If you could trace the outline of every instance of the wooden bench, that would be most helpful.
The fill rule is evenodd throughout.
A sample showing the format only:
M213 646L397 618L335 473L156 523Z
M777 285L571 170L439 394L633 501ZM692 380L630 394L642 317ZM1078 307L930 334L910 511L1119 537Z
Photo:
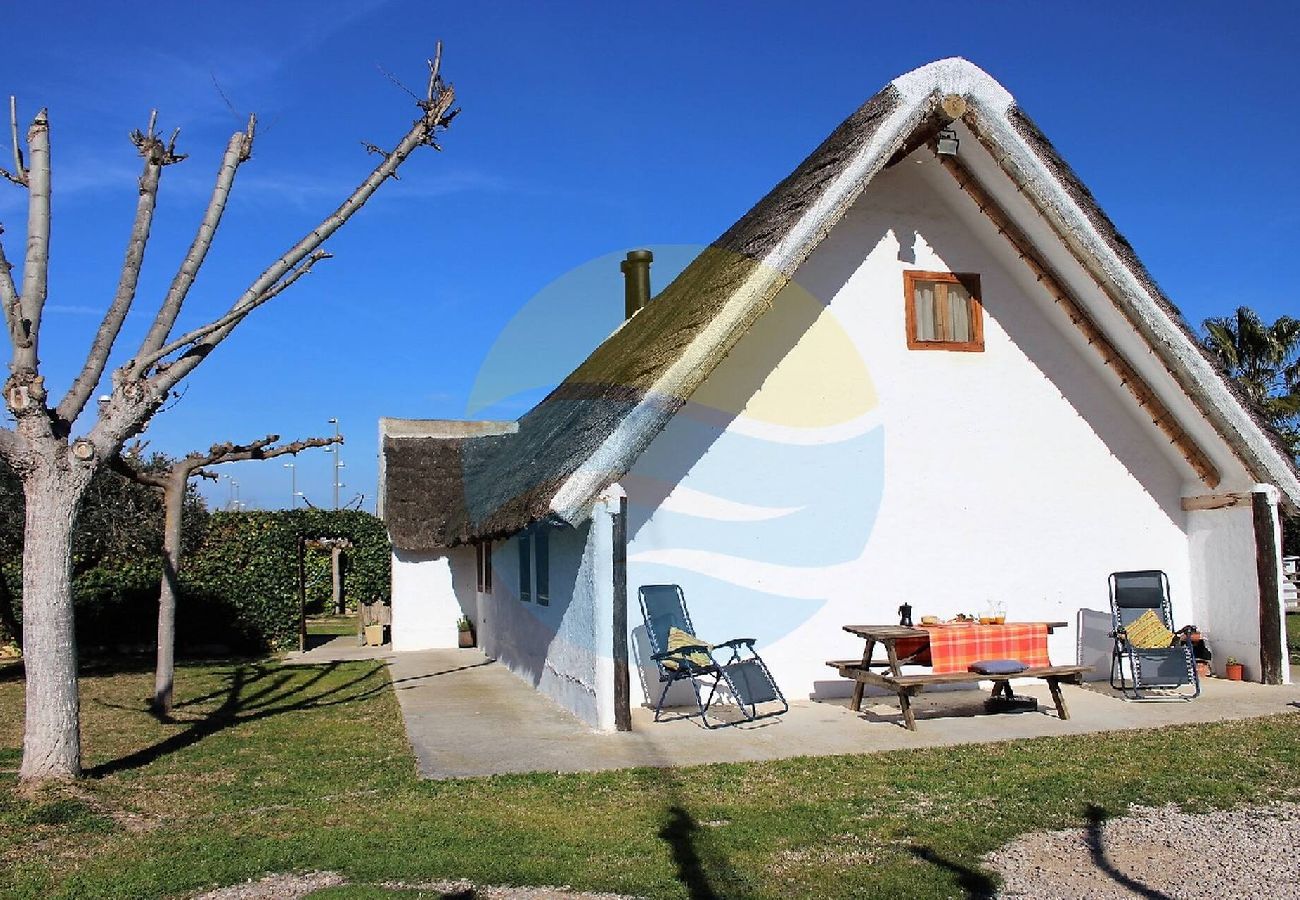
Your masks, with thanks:
M840 675L856 682L851 707L854 712L860 711L863 686L869 684L896 692L908 730L916 730L915 716L909 698L932 685L993 681L995 695L1004 690L1010 695L1009 681L1013 678L1038 678L1046 681L1060 719L1064 720L1070 718L1060 687L1061 682L1076 684L1082 682L1082 675L1092 669L1088 666L1072 665L1027 668L1020 672L1008 675L993 675L971 672L899 674L871 671L871 666L889 668L889 663L880 662L864 663L860 659L827 661L827 665L836 668Z

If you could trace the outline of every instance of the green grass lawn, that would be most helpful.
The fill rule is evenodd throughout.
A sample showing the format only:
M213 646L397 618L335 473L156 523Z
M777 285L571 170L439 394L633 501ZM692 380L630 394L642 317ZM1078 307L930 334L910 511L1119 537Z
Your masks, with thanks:
M252 663L181 668L175 723L159 723L143 710L152 683L148 672L86 672L82 697L88 779L29 799L14 789L21 742L22 685L12 664L0 672L0 895L21 897L157 897L242 881L268 872L338 870L354 884L322 897L386 897L381 883L468 879L480 884L563 885L658 897L754 897L827 896L938 897L977 895L991 886L979 857L1022 832L1083 825L1091 806L1117 816L1131 803L1181 802L1196 808L1300 796L1300 714L1217 725L861 756L594 774L510 776L440 783L419 781L384 667L371 662L298 667Z
M1292 663L1300 663L1300 613L1290 613L1286 615L1287 642L1290 653Z
M307 616L306 628L309 636L326 636L357 635L359 631L356 614L342 616L328 615Z

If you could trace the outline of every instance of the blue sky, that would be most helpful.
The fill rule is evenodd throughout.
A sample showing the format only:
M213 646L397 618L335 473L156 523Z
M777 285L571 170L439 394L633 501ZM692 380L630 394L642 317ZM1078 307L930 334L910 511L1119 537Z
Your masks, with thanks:
M343 500L362 494L373 509L378 416L462 417L488 398L492 413L518 415L526 398L498 396L561 375L617 324L622 309L617 255L633 246L668 246L654 272L657 287L783 177L847 114L896 75L936 58L962 54L987 70L1012 92L1089 185L1170 296L1193 323L1248 303L1267 317L1300 312L1289 286L1270 291L1261 277L1297 252L1300 200L1290 153L1300 142L1292 95L1300 14L1294 3L1183 3L649 4L625 11L612 4L440 4L400 0L154 4L52 0L25 12L29 39L9 41L0 63L0 93L18 95L22 115L49 106L54 139L54 254L42 356L53 391L65 390L115 285L134 202L137 160L125 134L158 107L163 128L179 127L187 161L168 170L136 308L122 343L138 340L196 225L225 140L250 110L261 120L254 159L242 169L225 224L179 325L190 328L218 314L270 260L317 221L373 164L360 143L390 144L414 118L410 101L377 67L417 88L436 37L446 43L445 66L464 108L439 153L423 152L328 246L336 257L251 318L192 377L184 396L146 432L153 447L176 455L226 439L327 434L336 415L346 436ZM287 506L289 474L278 461L227 467L250 506ZM330 502L330 456L314 450L298 460L299 487L318 506ZM0 183L0 214L11 259L21 248L23 196ZM554 314L510 321L543 291ZM491 347L502 332L522 337L523 352ZM495 380L475 391L475 378L489 355ZM207 491L218 505L229 497L226 484Z

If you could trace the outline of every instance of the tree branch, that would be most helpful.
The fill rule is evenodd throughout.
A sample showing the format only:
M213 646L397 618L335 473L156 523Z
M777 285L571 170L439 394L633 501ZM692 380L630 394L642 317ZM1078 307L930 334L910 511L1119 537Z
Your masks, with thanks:
M238 461L271 459L280 456L298 453L306 449L344 443L342 436L316 437L296 441L277 447L268 446L279 439L279 435L268 435L267 438L245 445L238 445L231 443L213 446L205 458L203 465L216 465Z
M2 241L0 241L0 304L3 308L5 322L12 347L16 346L17 336L15 328L16 321L20 316L20 305L19 298L12 274L12 266L7 260ZM0 225L0 236L4 233Z
M29 195L27 246L20 299L21 319L17 326L18 337L13 358L15 374L24 373L35 375L38 368L37 346L42 312L46 297L49 254L50 216L50 152L48 114L43 108L36 116L28 130L27 141L31 157L31 166L27 176ZM28 399L43 405L44 390L36 383Z
M139 372L147 372L151 366L172 353L176 352L229 325L236 324L259 306L281 293L302 276L308 274L315 263L321 260L331 258L331 254L322 250L317 250L300 265L279 282L248 306L232 310L216 320L187 333L147 356L135 362Z
M167 481L166 476L137 469L121 457L121 453L111 455L108 465L113 471L129 480L141 485L158 488L165 488Z
M143 171L139 181L139 198L116 293L100 325L81 371L57 408L57 417L70 426L78 417L102 376L123 323L133 303L149 237L163 168L184 158L175 153L176 131L166 144L155 133L157 110L151 113L147 132L132 132L131 138L144 160Z
M188 374L224 339L252 308L266 301L268 293L350 219L390 177L417 147L428 145L437 147L434 139L439 128L445 128L458 111L451 109L455 99L455 88L442 82L440 74L441 42L439 42L435 59L431 61L428 99L419 102L421 113L401 141L341 205L262 273L232 305L230 312L244 314L231 316L227 323L216 328L190 347L182 357L150 378L150 389L156 395L168 390Z
M16 96L10 95L10 119L13 157L15 169L12 173L0 167L0 175L19 186L27 186L28 182L19 139L17 120Z
M136 359L153 354L167 339L189 291L206 257L223 216L238 168L251 154L256 119L251 115L247 129L231 136L222 160L211 197L194 239L168 290L151 327L136 354Z
M215 444L206 452L196 451L174 461L165 474L144 471L133 466L125 460L120 452L113 454L109 461L109 467L119 474L141 485L165 489L171 477L178 471L188 470L186 478L196 476L213 480L218 478L217 474L204 471L202 467L241 461L270 459L280 456L298 453L306 449L344 443L342 436L319 437L304 439L276 447L270 446L279 440L279 435L271 434L264 438L244 444L229 442Z

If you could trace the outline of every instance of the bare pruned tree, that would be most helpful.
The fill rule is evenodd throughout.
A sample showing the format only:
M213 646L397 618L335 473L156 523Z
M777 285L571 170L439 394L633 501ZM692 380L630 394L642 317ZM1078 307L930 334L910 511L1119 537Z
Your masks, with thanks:
M431 146L456 114L454 89L440 77L441 43L428 69L426 96L418 99L419 115L401 139L343 202L268 266L218 318L176 337L174 325L212 244L237 175L252 153L256 119L230 137L198 229L140 345L111 374L111 385L92 425L77 435L75 426L101 381L136 292L164 170L185 158L176 151L176 132L165 138L158 133L156 112L146 128L130 135L143 161L136 210L117 287L77 377L57 404L48 397L38 355L50 263L51 201L50 121L46 109L38 112L20 141L16 101L10 104L13 168L0 174L28 192L27 237L19 284L0 245L0 297L12 350L9 376L4 385L4 400L16 424L0 430L0 450L21 479L26 500L23 572L26 720L20 777L25 781L76 777L80 772L79 699L70 571L70 538L79 503L93 473L115 457L125 441L141 431L179 384L258 307L280 295L328 255L321 246L382 187L417 148Z
M160 582L154 695L150 704L156 714L163 716L170 714L173 702L175 666L175 626L182 552L183 514L187 485L191 477L217 478L216 474L205 471L206 467L241 461L270 459L299 452L306 449L341 444L342 436L308 438L276 447L279 435L272 434L247 444L224 443L215 444L206 452L195 452L175 461L166 472L152 472L135 468L118 453L110 462L114 469L137 483L160 489L163 493L164 509L163 567Z

